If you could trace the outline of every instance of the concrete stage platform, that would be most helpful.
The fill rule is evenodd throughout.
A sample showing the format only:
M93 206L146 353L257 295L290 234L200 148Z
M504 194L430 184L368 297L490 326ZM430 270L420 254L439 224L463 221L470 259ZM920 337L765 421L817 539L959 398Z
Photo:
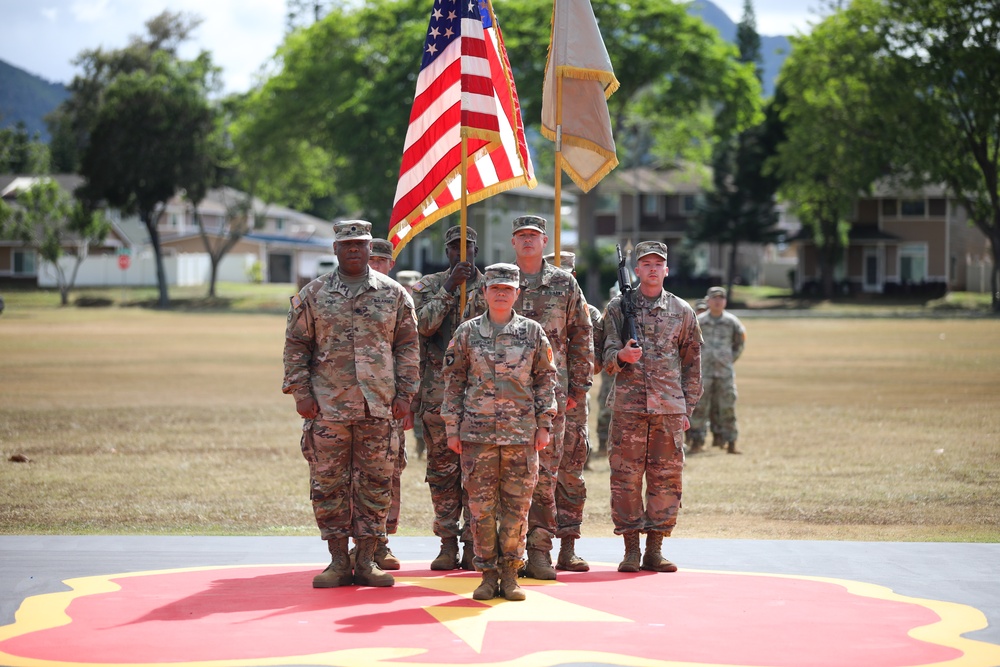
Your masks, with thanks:
M475 573L429 571L439 541L430 537L392 537L391 546L403 563L394 588L311 589L311 577L329 561L322 540L310 537L0 536L0 665L42 667L69 665L205 665L213 667L311 665L633 665L637 666L726 665L893 667L931 665L990 667L1000 665L1000 544L900 543L668 539L664 553L681 567L676 574L619 574L615 568L623 553L621 540L585 537L577 550L594 566L589 573L560 573L557 583L521 579L529 598L524 602L473 602L470 594L480 578Z

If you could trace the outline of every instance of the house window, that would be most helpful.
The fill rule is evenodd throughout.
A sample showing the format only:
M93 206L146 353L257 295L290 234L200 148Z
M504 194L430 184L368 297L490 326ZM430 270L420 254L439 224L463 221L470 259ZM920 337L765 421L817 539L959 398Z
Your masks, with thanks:
M926 210L926 202L922 199L905 199L901 201L901 215L909 217L924 217Z
M900 277L901 281L911 283L918 283L926 281L927 275L927 248L926 244L920 243L912 243L900 245Z
M284 218L275 218L275 231L283 231L285 228L285 224L286 222Z
M682 199L682 212L686 214L695 214L697 207L697 197L694 195L685 195Z
M929 200L928 206L929 214L935 217L943 217L947 215L947 204L945 199L941 198L934 198Z
M170 217L170 227L176 229L179 225L178 219L178 215L176 214L171 214Z
M32 275L36 274L36 253L32 250L21 250L15 249L13 252L13 273L16 275Z
M889 217L895 217L897 214L897 199L882 199L882 215Z
M618 199L616 195L608 194L599 194L595 212L600 213L616 213L618 210Z
M657 212L657 201L655 195L642 195L642 211L644 215L654 216Z

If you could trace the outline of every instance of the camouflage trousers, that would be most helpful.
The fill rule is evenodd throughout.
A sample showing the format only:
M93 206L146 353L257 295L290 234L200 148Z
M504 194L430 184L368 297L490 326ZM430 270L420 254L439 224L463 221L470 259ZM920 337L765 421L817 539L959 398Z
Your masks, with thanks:
M611 428L609 447L611 512L616 534L653 531L670 534L676 523L682 492L682 472L684 463L683 442L683 415L667 415L623 412L615 411ZM645 500L643 494L644 477L646 486Z
M532 445L497 445L463 442L461 458L462 473L468 492L476 570L496 570L502 563L523 561L528 523L528 514L533 492L539 474L539 458Z
M735 382L732 378L716 378L704 377L703 382L703 394L691 418L691 427L688 433L690 440L704 442L709 428L716 437L726 442L737 441L738 432L735 408L737 397Z
M556 498L556 489L558 482L559 465L563 454L566 423L565 411L561 411L552 421L549 444L538 453L538 478L535 486L528 518L527 548L549 552L552 548L552 540L558 529Z
M391 489L399 443L391 436L392 420L368 418L344 422L304 420L301 448L310 468L311 498L316 521L324 541L341 537L367 537L384 535L391 501Z
M396 441L396 450L398 454L395 461L391 485L391 502L386 522L386 534L393 534L397 531L401 505L401 475L408 462L405 441L405 433L402 420L393 420L393 436Z
M589 438L589 393L583 401L567 413L563 451L558 468L556 494L557 528L555 536L559 538L569 537L580 538L583 515L587 492L583 471L591 450Z
M447 448L447 437L445 424L440 415L438 406L437 410L424 410L419 418L422 422L426 446L427 462L425 480L429 486L434 515L433 534L442 538L459 537L462 542L471 541L470 516L468 495L463 485L461 457Z
M601 386L599 392L598 399L599 411L597 425L599 447L597 452L606 452L607 450L610 426L612 415L612 408L607 405L609 396L614 383L613 377L602 371L601 376Z

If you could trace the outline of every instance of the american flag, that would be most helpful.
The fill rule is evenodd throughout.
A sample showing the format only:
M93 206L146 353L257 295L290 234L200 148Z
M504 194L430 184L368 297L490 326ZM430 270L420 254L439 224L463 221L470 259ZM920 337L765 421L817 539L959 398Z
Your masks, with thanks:
M470 204L523 184L533 188L536 183L526 143L519 102L504 44L489 0L435 0L428 31L404 148L401 169L391 217L389 240L393 243L395 257L412 237L439 219L459 209L461 198L461 138L467 138L467 200Z

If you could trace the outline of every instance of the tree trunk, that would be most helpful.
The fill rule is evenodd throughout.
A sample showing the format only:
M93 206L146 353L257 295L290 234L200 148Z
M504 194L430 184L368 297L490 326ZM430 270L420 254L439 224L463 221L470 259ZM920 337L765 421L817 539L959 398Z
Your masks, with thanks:
M216 257L214 254L210 254L210 282L208 295L211 299L216 297L216 283L219 264L221 261L221 257Z
M165 309L169 308L169 298L167 285L167 281L158 231L156 227L156 217L149 212L145 212L140 216L147 228L153 248L157 270L158 291L159 293L157 307L161 309Z
M834 295L833 274L833 255L834 249L827 244L820 251L820 266L822 290L824 299L832 299Z
M730 250L728 265L727 293L731 299L732 296L732 291L735 279L737 258L738 242L734 240L731 245Z

